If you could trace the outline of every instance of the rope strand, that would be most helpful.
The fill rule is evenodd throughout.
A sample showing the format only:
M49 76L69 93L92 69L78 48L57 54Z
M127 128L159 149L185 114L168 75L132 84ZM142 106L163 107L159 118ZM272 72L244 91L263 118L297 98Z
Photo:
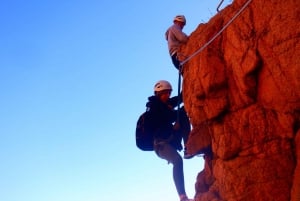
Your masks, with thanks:
M221 0L221 1L218 6L216 10L218 11L216 12L219 12L219 8L220 8L224 0Z
M196 55L202 51L216 39L229 25L233 22L250 3L253 0L248 0L244 5L233 17L217 34L206 43L200 48L186 59L179 64L183 67L183 65L191 59Z

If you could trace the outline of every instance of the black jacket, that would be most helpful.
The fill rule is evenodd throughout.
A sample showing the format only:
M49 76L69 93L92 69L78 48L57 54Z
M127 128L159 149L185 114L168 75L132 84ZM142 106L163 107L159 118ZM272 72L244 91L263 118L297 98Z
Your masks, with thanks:
M159 140L164 140L168 139L172 136L174 132L173 127L173 123L176 121L177 117L177 110L173 109L177 106L178 102L178 98L177 96L170 98L167 104L162 102L159 98L155 96L152 96L147 99L149 100L146 105L150 114L151 124L152 129L154 133L154 139ZM180 104L182 101L182 99L180 95L179 99L180 97Z

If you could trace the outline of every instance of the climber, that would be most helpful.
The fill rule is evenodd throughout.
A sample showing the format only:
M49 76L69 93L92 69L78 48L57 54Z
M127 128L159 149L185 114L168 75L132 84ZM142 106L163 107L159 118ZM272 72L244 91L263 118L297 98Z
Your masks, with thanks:
M181 45L186 43L188 39L188 37L182 30L186 24L186 20L184 15L177 15L176 17L175 15L173 22L174 24L168 28L165 34L166 40L168 41L168 45L169 53L171 57L173 63L176 68L181 71L180 66L180 61L178 58L178 50L180 46Z
M188 119L185 119L185 121L176 122L177 116L177 111L173 108L177 106L178 98L182 103L182 98L177 96L170 98L172 90L172 86L169 82L164 80L160 80L155 84L154 89L154 95L149 97L146 105L150 114L151 124L153 128L154 132L153 134L154 138L154 150L158 157L164 159L173 164L173 178L177 192L181 201L193 201L192 199L188 199L185 190L183 167L183 161L181 155L177 152L182 150L181 140L184 139L186 141L190 132L190 123ZM180 108L181 120L188 117L183 115L185 114L184 108ZM182 124L186 121L188 125L179 125Z

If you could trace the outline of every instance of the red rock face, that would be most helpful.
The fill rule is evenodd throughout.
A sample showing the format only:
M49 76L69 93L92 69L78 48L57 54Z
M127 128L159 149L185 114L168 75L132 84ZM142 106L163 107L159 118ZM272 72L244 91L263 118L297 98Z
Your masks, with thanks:
M237 201L293 201L300 200L300 65L300 0L274 0L266 1L252 0L246 9L207 47L184 65L183 76L183 92L185 107L190 117L193 128L187 147L190 153L205 152L210 146L213 154L207 154L205 168L198 176L196 185L196 201L220 200ZM228 6L215 16L206 24L200 24L196 30L192 33L187 44L181 48L181 54L188 56L193 54L215 35L240 9L245 4L246 0L235 0L232 5Z

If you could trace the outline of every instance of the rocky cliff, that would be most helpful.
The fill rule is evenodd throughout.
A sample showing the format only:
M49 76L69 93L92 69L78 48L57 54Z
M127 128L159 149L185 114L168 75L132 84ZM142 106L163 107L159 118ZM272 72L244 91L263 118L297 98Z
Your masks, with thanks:
M192 124L193 129L187 145L189 153L205 153L205 169L199 173L196 184L196 201L293 201L300 200L300 64L300 0L252 0L249 4L227 28L204 49L184 64L183 75L183 89L184 103ZM180 54L188 56L194 53L219 32L245 4L248 0L235 0L232 4L223 9L206 24L200 24L196 30L190 35L188 43L181 48Z

